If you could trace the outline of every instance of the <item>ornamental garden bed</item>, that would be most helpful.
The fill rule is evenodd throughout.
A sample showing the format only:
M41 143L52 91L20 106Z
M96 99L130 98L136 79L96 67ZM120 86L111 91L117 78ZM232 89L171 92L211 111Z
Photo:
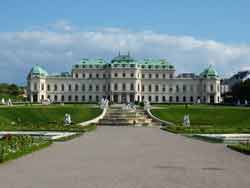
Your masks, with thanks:
M41 138L36 138L29 136L17 136L5 135L0 141L0 163L2 163L6 161L14 159L37 150L48 146L53 142L46 140L45 140Z

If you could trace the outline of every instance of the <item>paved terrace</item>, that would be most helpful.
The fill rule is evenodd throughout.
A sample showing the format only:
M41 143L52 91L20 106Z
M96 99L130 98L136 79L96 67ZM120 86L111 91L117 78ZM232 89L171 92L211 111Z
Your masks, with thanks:
M250 157L230 150L221 144L213 144L191 139L185 137L164 132L156 128L109 127L100 127L96 132L88 133L80 137L68 142L54 144L50 147L10 162L0 165L0 187L7 188L43 188L47 187L60 188L164 188L202 188L206 187L213 188L250 188Z

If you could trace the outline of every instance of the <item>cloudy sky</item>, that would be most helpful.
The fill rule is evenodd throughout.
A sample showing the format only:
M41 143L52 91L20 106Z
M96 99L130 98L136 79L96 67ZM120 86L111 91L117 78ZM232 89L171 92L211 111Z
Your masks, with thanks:
M250 69L250 25L249 21L250 13L250 2L246 1L240 1L222 0L218 2L212 0L208 2L185 0L172 2L165 0L152 1L130 0L120 2L113 0L102 2L96 0L88 1L76 1L57 0L51 1L47 0L27 1L10 0L2 2L0 8L0 82L12 82L24 85L27 74L33 65L38 64L43 66L48 72L53 73L64 71L70 71L71 66L76 63L82 58L103 58L109 60L120 52L125 53L130 52L135 59L152 58L165 58L176 67L177 72L193 72L198 73L210 64L214 66L222 77L226 77L240 70Z

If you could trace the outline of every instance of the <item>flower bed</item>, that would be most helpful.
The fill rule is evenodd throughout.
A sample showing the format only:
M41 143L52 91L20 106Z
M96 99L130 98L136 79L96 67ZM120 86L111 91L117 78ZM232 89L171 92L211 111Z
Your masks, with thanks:
M45 147L50 145L52 143L51 141L47 141L41 138L36 138L29 136L17 136L5 135L0 141L0 163L22 156L22 155L30 153L34 151Z

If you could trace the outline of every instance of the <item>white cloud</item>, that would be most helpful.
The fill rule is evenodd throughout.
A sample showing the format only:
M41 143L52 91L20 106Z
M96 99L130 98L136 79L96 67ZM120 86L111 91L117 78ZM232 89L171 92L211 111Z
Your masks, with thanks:
M77 29L64 20L44 27L34 27L26 31L20 32L12 32L0 33L0 82L4 81L21 83L25 83L25 79L28 72L31 67L36 64L41 64L50 72L70 71L71 66L76 63L82 58L104 58L108 60L114 56L120 51L126 53L129 51L136 59L147 58L166 58L171 63L175 65L178 72L194 72L199 73L204 68L210 64L212 64L222 76L229 75L241 69L250 67L250 45L225 44L211 40L199 40L190 36L175 36L162 33L158 33L151 31L145 31L137 32L119 28L103 28L93 31L85 31Z

